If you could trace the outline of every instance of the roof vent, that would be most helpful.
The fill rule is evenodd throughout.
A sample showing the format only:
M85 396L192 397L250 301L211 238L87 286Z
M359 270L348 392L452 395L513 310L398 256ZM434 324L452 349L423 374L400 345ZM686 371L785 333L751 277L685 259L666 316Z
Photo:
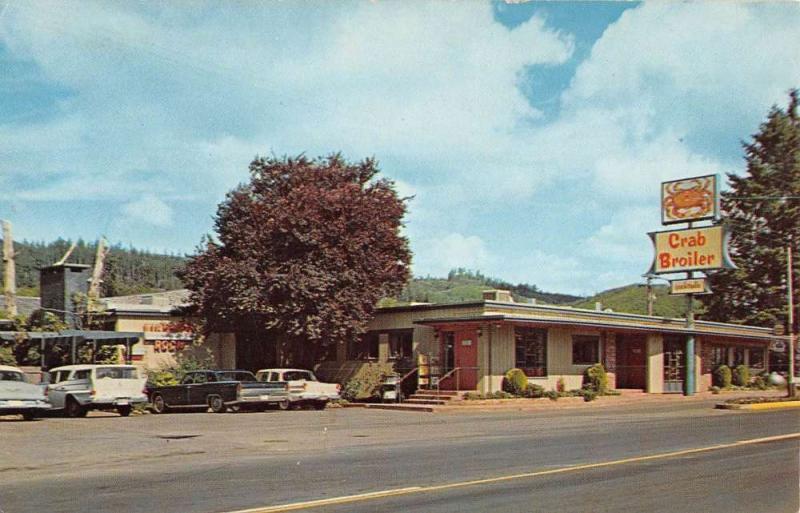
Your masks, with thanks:
M484 301L513 302L514 302L512 295L509 291L505 290L491 289L493 290L484 290L482 293Z

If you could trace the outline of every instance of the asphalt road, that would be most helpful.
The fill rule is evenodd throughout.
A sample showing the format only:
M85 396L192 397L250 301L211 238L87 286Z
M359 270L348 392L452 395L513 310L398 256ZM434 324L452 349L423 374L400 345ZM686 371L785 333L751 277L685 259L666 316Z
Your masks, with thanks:
M0 420L0 508L4 513L96 511L131 512L223 512L414 487L405 494L316 507L308 511L341 512L551 511L796 512L800 507L799 438L716 447L741 441L800 432L800 414L797 410L759 413L712 410L705 402L676 403L529 412L431 414L343 409L242 414L182 414L123 418L99 415L85 419L47 419L33 423ZM567 466L598 464L702 448L708 450L561 472ZM529 473L513 479L486 482L482 480Z

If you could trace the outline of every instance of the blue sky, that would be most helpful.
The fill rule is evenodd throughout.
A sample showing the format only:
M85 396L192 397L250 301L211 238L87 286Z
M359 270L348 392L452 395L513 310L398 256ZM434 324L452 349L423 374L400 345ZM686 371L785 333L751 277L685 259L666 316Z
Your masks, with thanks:
M406 229L414 252L415 275L443 275L452 267L468 267L505 280L530 282L547 291L586 294L638 281L649 266L653 251L646 233L659 228L658 187L662 180L705 174L744 171L740 142L756 131L772 104L785 104L787 90L800 84L800 3L697 2L693 3L554 2L511 4L470 1L217 3L29 2L0 0L0 218L12 219L17 239L98 238L158 251L191 252L211 226L216 205L230 188L247 179L247 165L257 153L324 155L338 150L353 161L373 154L403 195L412 195Z

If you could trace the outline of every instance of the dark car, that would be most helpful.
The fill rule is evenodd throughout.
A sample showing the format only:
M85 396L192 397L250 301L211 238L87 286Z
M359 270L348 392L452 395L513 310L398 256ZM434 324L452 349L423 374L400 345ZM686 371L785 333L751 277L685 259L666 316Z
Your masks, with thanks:
M242 370L198 370L187 373L178 385L158 386L148 386L147 390L154 413L164 413L173 408L209 408L216 413L222 413L228 410L236 411L243 407L259 408L263 409L270 405L278 405L289 401L288 382L273 382L267 383L259 382L251 372Z

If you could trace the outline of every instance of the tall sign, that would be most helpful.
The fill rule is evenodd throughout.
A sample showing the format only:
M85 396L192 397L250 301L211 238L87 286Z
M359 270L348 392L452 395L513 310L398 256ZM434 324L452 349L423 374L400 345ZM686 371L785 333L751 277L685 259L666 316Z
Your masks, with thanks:
M695 391L695 348L693 298L695 294L710 293L704 277L695 277L694 272L735 267L728 256L728 234L725 226L719 223L719 179L717 175L707 175L676 180L661 183L661 221L663 226L686 222L687 228L649 233L655 249L655 258L647 275L649 281L655 274L685 273L685 279L670 280L670 293L685 295L687 299L686 320L687 333L685 351L685 395L693 395ZM695 222L711 222L703 226L695 226Z

